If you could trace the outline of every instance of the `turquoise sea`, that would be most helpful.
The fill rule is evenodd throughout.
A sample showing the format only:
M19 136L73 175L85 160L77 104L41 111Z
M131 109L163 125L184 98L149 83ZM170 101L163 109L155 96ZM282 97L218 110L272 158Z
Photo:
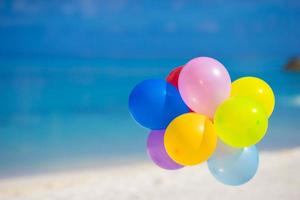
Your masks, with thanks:
M136 83L148 78L165 78L171 69L187 62L189 60L171 59L150 60L142 59L94 59L90 60L78 59L39 59L27 60L0 60L0 176L6 176L66 168L87 167L96 165L101 166L113 163L120 164L124 161L133 160L147 160L146 147L147 130L135 123L128 112L127 103L129 93ZM283 71L282 67L286 60L248 58L244 60L220 59L229 70L232 80L242 76L257 76L266 80L274 90L276 97L276 108L270 120L268 134L259 145L259 150L276 150L300 146L300 73L290 73Z

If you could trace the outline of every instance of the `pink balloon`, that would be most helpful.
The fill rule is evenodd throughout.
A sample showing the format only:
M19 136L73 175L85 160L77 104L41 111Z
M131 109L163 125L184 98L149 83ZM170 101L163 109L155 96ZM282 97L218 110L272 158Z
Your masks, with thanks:
M199 57L193 59L186 64L183 68L179 76L178 84L179 86L179 91L185 103L194 111L198 113L203 114L209 117L209 118L213 118L215 112L217 108L223 101L229 97L231 88L231 80L228 72L224 66L219 62L213 58L205 57Z

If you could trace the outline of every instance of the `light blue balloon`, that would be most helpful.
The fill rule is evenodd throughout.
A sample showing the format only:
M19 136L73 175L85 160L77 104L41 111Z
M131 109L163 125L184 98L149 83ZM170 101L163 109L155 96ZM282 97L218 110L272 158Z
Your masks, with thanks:
M219 181L227 185L231 185L235 186L244 184L254 177L258 168L259 162L259 156L257 148L254 146L239 149L230 147L219 141L218 142L217 148L212 157L207 161L208 167L212 175Z

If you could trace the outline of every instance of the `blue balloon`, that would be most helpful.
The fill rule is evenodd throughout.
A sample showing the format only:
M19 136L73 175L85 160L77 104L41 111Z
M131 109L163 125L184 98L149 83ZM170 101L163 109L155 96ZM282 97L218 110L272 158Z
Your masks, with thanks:
M207 162L208 163L208 167L212 175L219 181L227 185L235 185L233 186L241 185L249 181L255 175L258 168L259 162L259 156L257 148L253 146L240 149L230 147L226 145L219 141L218 140L218 145L216 150L212 156Z
M184 113L189 112L189 108L185 104L182 99L178 91L175 87L164 80L160 79L152 79L143 81L134 87L130 95L129 100L129 109L134 119L143 126L150 129L154 130L158 130L165 129L172 120L176 117Z

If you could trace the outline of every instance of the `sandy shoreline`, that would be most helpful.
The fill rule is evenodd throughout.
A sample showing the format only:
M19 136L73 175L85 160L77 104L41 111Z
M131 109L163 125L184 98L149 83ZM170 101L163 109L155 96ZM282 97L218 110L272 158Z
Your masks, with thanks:
M245 200L249 199L273 199L286 199L293 200L300 199L300 173L299 169L300 163L300 148L296 149L272 152L261 152L260 165L257 175L248 183L239 187L232 187L223 185L217 182L210 174L207 168L206 164L175 171L167 171L159 168L149 162L107 167L103 168L46 174L0 180L0 200L12 200L16 199L29 200L67 200L76 199L80 200L109 199L204 199L241 199Z

